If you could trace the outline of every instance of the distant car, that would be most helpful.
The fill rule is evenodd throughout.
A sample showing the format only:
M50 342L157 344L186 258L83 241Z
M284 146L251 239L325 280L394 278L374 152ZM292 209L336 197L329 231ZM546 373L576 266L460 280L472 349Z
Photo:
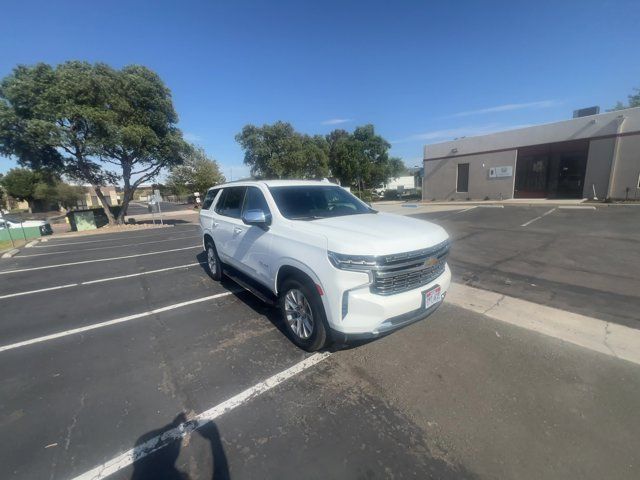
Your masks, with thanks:
M42 220L29 220L21 221L15 217L1 216L0 219L0 229L10 228L14 229L24 227L24 228L33 227L38 227L41 235L51 235L53 232L52 228L49 222Z

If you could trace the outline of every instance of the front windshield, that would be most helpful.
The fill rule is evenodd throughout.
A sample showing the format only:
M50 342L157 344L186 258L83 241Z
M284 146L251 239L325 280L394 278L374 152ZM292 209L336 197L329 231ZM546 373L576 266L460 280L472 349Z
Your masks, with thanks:
M308 220L358 214L377 213L350 193L341 187L333 185L305 185L299 186L270 187L270 190L279 210L285 218L297 220Z

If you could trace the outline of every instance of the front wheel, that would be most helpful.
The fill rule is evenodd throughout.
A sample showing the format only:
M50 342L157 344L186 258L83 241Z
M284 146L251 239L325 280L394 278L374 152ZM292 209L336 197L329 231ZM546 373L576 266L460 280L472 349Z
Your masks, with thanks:
M292 341L301 348L308 351L316 351L324 347L327 343L327 334L325 313L320 296L315 288L310 288L307 284L295 279L288 279L283 283L279 297L279 304L286 328Z
M219 281L222 279L222 265L221 263L214 245L210 242L206 245L207 263L211 276L214 280Z

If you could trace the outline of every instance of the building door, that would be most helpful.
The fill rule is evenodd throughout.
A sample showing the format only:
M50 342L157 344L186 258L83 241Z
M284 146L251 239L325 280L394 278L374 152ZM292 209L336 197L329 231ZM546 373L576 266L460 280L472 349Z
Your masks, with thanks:
M516 182L514 196L518 198L545 198L547 195L547 190L549 166L549 159L547 154L534 155L518 157L516 169Z
M581 198L583 192L589 144L588 140L578 140L565 142L526 147L518 149L514 195L517 198Z
M556 197L574 198L578 198L582 197L584 185L583 185L586 167L586 163L583 159L583 155L579 153L566 153L560 159L559 166L558 181L556 193Z
M463 164L457 164L457 182L456 191L459 193L468 193L469 189L468 190L469 184L469 166L468 162Z

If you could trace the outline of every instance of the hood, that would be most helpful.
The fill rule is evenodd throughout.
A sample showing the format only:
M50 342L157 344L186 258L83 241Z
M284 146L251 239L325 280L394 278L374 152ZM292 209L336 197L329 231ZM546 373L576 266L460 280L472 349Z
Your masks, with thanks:
M426 221L399 215L384 213L371 214L351 215L301 222L305 225L299 227L306 231L324 236L328 243L328 250L343 254L364 255L383 255L411 251L431 247L448 239L448 235L442 227Z

